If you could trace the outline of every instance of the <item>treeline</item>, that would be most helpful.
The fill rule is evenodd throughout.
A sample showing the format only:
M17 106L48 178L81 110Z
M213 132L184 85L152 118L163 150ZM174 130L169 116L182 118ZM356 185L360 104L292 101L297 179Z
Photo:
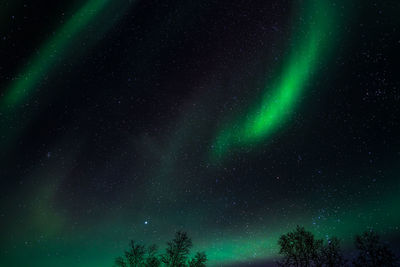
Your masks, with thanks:
M373 231L365 231L363 234L355 236L354 241L357 256L353 259L346 259L341 249L340 240L334 236L325 242L321 239L316 239L312 233L304 229L304 227L297 226L295 230L281 236L278 242L280 249L281 260L277 262L278 266L314 267L340 267L344 266L367 267L393 267L398 266L398 259L385 243L381 241L377 233Z
M207 259L205 252L197 252L194 257L190 258L189 257L192 246L192 241L186 232L178 231L172 241L167 242L167 248L163 254L158 254L158 250L156 245L152 245L148 247L131 241L129 250L125 251L124 256L117 257L115 261L115 267L157 267L161 266L176 267L182 267L186 266L193 267L205 267Z
M296 229L281 236L278 241L280 258L277 262L277 266L288 267L341 267L345 266L366 267L391 267L400 266L398 258L396 256L385 243L381 241L377 233L373 231L367 231L360 235L355 236L354 241L357 256L352 259L348 259L344 256L339 238L333 237L325 241L317 238L303 227L297 226ZM130 247L123 256L116 258L115 262L115 266L120 267L157 267L161 266L176 267L202 267L206 266L207 258L205 252L197 252L193 258L189 257L192 246L192 242L186 232L177 232L173 240L167 243L167 248L163 254L158 254L156 245L147 247L131 241Z

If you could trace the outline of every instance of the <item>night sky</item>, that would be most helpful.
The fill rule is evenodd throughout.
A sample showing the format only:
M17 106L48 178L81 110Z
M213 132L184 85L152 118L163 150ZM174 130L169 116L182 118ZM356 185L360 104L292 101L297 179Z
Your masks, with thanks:
M45 1L2 0L0 7L0 266L64 267L111 266L115 257L121 255L131 239L148 244L156 243L162 251L177 230L185 230L193 238L194 251L205 250L211 266L264 265L277 257L277 237L300 224L324 240L334 235L341 238L345 249L351 248L354 234L370 229L376 230L396 248L400 239L400 14L400 1L290 0L251 1L239 0L170 1L166 0L91 0Z

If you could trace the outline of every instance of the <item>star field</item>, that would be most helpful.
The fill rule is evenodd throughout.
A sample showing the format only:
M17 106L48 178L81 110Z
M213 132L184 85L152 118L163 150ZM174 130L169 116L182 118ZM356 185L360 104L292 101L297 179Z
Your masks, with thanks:
M399 228L400 96L398 70L400 41L398 12L400 4L395 1L296 0L292 1L239 1L81 0L52 2L15 0L0 2L0 222L0 266L111 266L115 257L121 254L131 239L148 244L157 244L162 251L176 230L186 230L192 239L195 251L206 251L210 266L264 266L277 258L278 236L302 224L320 238L339 237L346 251L352 244L354 235L371 228L377 230L398 252Z

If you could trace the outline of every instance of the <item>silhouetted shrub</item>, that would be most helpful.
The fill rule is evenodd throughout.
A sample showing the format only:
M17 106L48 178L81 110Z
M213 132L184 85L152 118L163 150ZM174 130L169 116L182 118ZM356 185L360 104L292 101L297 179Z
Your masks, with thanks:
M158 260L157 251L157 247L156 245L152 245L147 248L146 255L145 266L148 267L159 267L161 263L159 259Z
M195 256L189 263L189 267L205 267L206 265L207 258L205 253L203 252L197 252Z
M192 242L190 238L188 236L186 232L182 232L178 231L175 235L175 238L171 241L167 243L166 253L162 256L162 262L166 264L166 266L171 266L176 267L185 266L190 250L192 246Z
M278 266L295 266L299 267L324 266L328 267L339 266L345 266L346 262L340 249L340 243L338 239L334 237L328 241L326 245L324 244L323 240L317 239L314 236L311 232L305 230L304 227L297 226L295 230L281 236L278 242L280 249L279 254L283 256L282 260L278 262Z
M283 259L277 265L284 266L316 266L320 264L321 258L322 244L322 240L316 240L311 232L306 231L303 227L297 226L295 230L281 236L278 242L280 249L279 254L283 256Z
M143 245L137 244L133 241L131 241L129 250L125 252L125 257L116 257L114 266L121 267L158 267L162 265L170 267L182 267L186 266L195 267L204 267L207 260L206 254L203 252L197 252L193 258L189 260L190 250L192 246L192 242L186 232L178 231L172 241L168 242L165 254L160 256L157 255L157 245L152 245L147 248Z
M335 237L328 240L326 244L321 240L315 239L314 235L310 232L305 230L304 227L297 226L295 230L281 236L278 242L280 249L279 253L282 257L281 261L276 263L280 266L313 267L313 266L324 267L333 267L348 266L347 260L344 257L340 247L340 241ZM400 266L399 261L393 252L389 249L387 245L381 242L379 237L374 231L367 231L360 235L355 236L355 246L358 251L358 256L352 262L355 267L389 267Z
M390 249L385 244L381 242L379 237L376 232L371 231L367 231L360 235L355 236L355 245L358 252L357 258L353 262L354 266L359 267L385 266L386 267L398 266L398 260Z

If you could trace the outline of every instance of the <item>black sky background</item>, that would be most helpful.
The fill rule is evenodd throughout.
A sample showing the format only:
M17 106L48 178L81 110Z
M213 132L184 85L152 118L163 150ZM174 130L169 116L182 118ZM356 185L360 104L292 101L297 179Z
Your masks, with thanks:
M117 216L119 232L114 237L118 246L124 245L126 235L148 235L151 241L159 239L179 228L186 228L203 244L245 231L255 241L258 230L263 231L271 225L296 225L298 217L312 225L315 214L341 206L337 217L346 216L348 210L377 205L388 195L396 194L399 188L400 130L399 50L400 46L398 3L394 1L355 1L345 7L343 21L337 22L342 32L331 56L322 57L318 72L308 85L300 106L285 125L265 143L231 154L226 162L214 164L207 159L213 137L222 124L248 108L262 93L269 81L278 75L291 45L292 19L297 10L292 1L158 1L138 1L127 10L114 15L120 19L107 31L100 31L102 20L89 25L69 50L66 57L40 81L33 96L12 114L0 114L1 129L12 128L22 129L12 143L0 152L2 247L11 247L2 257L8 261L23 247L22 238L35 240L43 226L29 228L23 238L13 234L27 223L24 219L32 199L30 195L47 183L45 176L62 173L50 206L81 230ZM40 53L40 47L83 1L20 1L2 1L0 15L0 87L3 93L34 53ZM155 224L153 230L123 229L119 221L137 224L145 220ZM384 226L384 235L392 240L398 240L399 234L398 225ZM366 209L372 225L378 211ZM62 227L56 235L76 232ZM5 130L0 138L7 141L8 137Z

